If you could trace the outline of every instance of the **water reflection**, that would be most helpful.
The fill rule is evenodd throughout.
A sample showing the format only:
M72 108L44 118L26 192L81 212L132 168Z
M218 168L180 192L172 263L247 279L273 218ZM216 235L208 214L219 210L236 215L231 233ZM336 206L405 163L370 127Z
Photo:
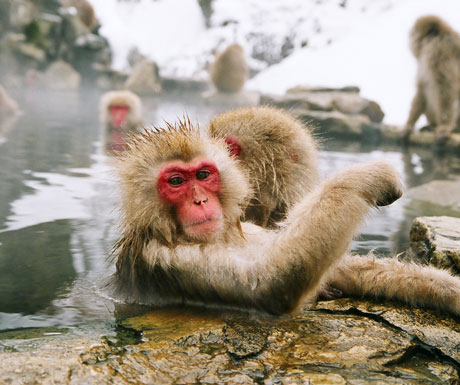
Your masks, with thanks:
M101 283L115 268L106 261L117 235L117 196L114 175L102 150L102 135L98 120L98 92L83 91L75 94L57 93L31 93L14 97L21 102L23 115L6 131L0 145L0 242L0 330L24 327L86 325L91 322L104 321L113 317L115 305L104 293ZM356 142L345 142L331 139L323 142L320 157L320 172L323 178L353 164L384 158L393 164L402 175L407 188L436 179L447 179L460 175L460 157L451 154L443 156L424 149L411 149L403 153L400 147L388 146L381 148ZM361 228L361 234L352 244L353 250L363 254L373 249L387 255L407 248L410 223L415 215L436 215L446 213L437 207L415 206L405 197L389 207L374 211ZM192 93L173 93L143 100L145 120L153 124L160 125L188 114L191 120L205 127L211 116L228 108L224 105L213 105Z
M74 280L76 276L72 261L72 256L70 248L71 229L67 220L55 221L57 222L44 223L14 231L0 233L0 312L32 314L44 308L52 302L59 292Z

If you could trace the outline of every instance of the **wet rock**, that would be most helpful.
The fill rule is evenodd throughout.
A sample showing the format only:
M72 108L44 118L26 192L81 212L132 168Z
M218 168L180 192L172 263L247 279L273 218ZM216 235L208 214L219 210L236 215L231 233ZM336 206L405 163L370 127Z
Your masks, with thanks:
M443 149L457 151L460 149L460 133L451 133L447 141L440 147L436 142L436 138L434 132L426 131L414 131L407 140L408 144L416 146L430 147L434 147L439 149ZM384 125L386 126L382 126L382 139L393 142L402 142L402 127L394 126L388 126Z
M133 69L132 72L127 79L125 83L125 88L139 94L155 94L161 92L162 88L159 76L159 70L157 64L153 61L145 60L136 64Z
M338 88L324 87L315 87L303 85L299 85L291 88L286 91L286 94L306 93L323 92L339 92L354 93L358 93L360 92L360 88L356 86L347 86Z
M374 132L378 139L380 131L373 125L368 117L363 115L347 115L337 111L333 111L329 112L325 111L318 111L298 109L292 109L291 113L302 121L310 125L316 131L321 133L334 134L339 136L360 137L364 139L363 134L369 132ZM372 136L367 136L365 139L369 140Z
M447 207L454 211L460 212L460 180L434 180L425 184L412 188L407 192L407 196L413 200L427 202L435 205Z
M411 255L418 261L425 264L430 264L442 269L449 269L455 273L460 275L460 218L456 218L443 216L444 217L419 217L414 220L410 232L410 239Z
M62 383L77 384L123 384L127 383L146 384L195 383L289 384L314 383L335 384L358 383L430 384L450 384L459 382L457 363L460 346L455 321L429 312L412 310L390 304L380 305L343 299L338 301L320 302L315 311L305 311L294 317L271 317L263 315L216 310L182 309L166 309L119 321L116 334L101 340L61 337L52 340L35 338L27 343L10 340L6 342L0 341L5 346L0 356L0 383L20 383L25 380L40 384Z
M63 90L74 90L79 88L81 78L79 73L73 69L71 65L63 61L56 61L49 66L45 72L43 81L47 87L52 89Z
M251 91L247 91L243 90L236 93L225 93L213 91L203 92L202 97L206 102L215 104L224 105L230 108L237 108L242 107L255 106L259 104L260 96L259 92Z
M264 95L260 103L274 105L283 108L304 108L308 110L321 111L337 111L349 115L362 115L366 116L373 122L379 123L383 120L384 114L379 105L375 102L360 96L358 88L356 93L354 88L350 91L347 89L343 90L323 89L310 89L303 87L297 87L287 91L285 96Z
M335 312L340 311L355 314L360 314L377 320L381 319L389 323L390 325L410 334L431 349L436 349L450 358L460 364L460 332L458 326L458 321L449 316L440 314L433 310L419 309L411 308L403 304L388 301L384 304L378 304L374 302L344 298L333 301L321 301L316 305L316 309L326 309Z
M162 88L166 91L193 91L198 92L205 91L209 89L209 82L206 80L199 80L187 78L172 78L166 77L168 78L162 78Z

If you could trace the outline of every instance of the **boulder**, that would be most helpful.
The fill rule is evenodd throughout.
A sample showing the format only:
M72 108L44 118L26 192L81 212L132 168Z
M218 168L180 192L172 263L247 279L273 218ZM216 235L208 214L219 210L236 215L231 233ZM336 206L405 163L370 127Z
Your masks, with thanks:
M441 217L419 217L414 220L410 232L410 255L417 261L426 264L430 264L436 267L450 270L456 274L460 274L460 218L443 216Z
M69 64L63 61L56 61L51 64L46 70L44 74L43 79L44 85L52 89L61 90L73 90L78 89L80 85L81 77L79 73Z
M454 211L460 212L460 180L434 180L425 184L412 188L407 192L407 196L413 200L427 202L439 206L444 206Z
M336 111L341 112L347 115L366 115L372 122L379 123L383 120L384 114L379 105L375 102L360 96L358 92L340 91L334 90L322 91L315 89L311 91L304 88L291 89L285 96L264 95L260 103L264 104L274 105L283 108L300 108L323 111Z
M260 95L257 91L247 91L243 90L239 92L233 93L225 93L219 92L212 90L214 91L210 91L202 93L202 98L208 103L216 104L224 106L228 108L238 108L251 106L255 106L259 105Z
M372 123L368 117L364 115L347 115L338 111L318 111L302 109L292 109L291 113L302 121L306 123L314 129L314 131L324 134L334 134L332 135L360 138L367 141L375 139L375 140L379 140L380 134L380 127L377 125Z

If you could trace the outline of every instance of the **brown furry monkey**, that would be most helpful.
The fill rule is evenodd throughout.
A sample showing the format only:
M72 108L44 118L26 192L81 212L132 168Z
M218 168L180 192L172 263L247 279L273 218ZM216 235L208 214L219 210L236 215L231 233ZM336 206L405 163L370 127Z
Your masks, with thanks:
M104 127L106 148L112 151L121 151L126 147L125 140L127 133L136 130L141 126L143 121L142 116L142 104L140 98L132 92L127 90L119 90L115 91L110 91L105 93L101 96L99 108L100 112L100 120Z
M443 20L436 16L429 15L421 17L417 20L410 33L411 49L418 62L416 94L413 99L409 115L404 131L406 137L411 133L417 120L424 113L429 123L435 130L437 140L441 142L446 140L454 128L459 127L460 89L460 35Z
M307 193L313 189L317 182L317 146L308 129L299 121L287 113L281 110L265 106L253 108L243 108L224 113L212 119L209 126L210 135L215 138L220 138L226 141L231 154L241 160L244 167L248 170L254 195L245 213L245 219L253 222L263 227L273 227L283 218L290 207Z
M229 155L224 142L207 137L186 121L160 129L149 130L131 140L126 151L120 153L118 168L122 190L122 233L114 251L118 257L114 285L117 295L125 301L152 304L216 304L258 309L274 314L295 312L308 296L314 296L322 280L327 277L347 293L358 295L373 295L402 300L411 304L434 307L460 315L460 280L443 271L415 265L401 265L392 259L378 260L367 257L343 257L358 226L371 207L388 205L401 196L401 187L398 175L388 163L379 161L350 168L318 185L290 209L280 229L272 230L239 220L251 195L248 181L240 162Z
M249 72L248 66L244 54L243 48L237 44L232 44L219 54L216 57L214 62L211 67L210 76L213 84L217 89L219 91L225 93L235 93L241 90L248 78Z

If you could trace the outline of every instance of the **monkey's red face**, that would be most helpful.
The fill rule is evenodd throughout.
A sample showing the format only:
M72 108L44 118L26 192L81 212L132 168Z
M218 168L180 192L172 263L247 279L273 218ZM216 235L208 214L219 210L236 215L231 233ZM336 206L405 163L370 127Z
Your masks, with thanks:
M111 123L112 127L116 129L120 129L122 125L126 122L128 113L129 113L130 109L128 106L124 105L112 105L108 108L110 109L110 113Z
M178 218L185 233L191 237L197 239L204 239L216 233L222 228L223 222L222 208L219 197L221 186L219 172L215 163L210 160L205 158L201 158L188 163L180 161L173 161L165 165L160 171L157 183L157 189L162 200L175 207Z

